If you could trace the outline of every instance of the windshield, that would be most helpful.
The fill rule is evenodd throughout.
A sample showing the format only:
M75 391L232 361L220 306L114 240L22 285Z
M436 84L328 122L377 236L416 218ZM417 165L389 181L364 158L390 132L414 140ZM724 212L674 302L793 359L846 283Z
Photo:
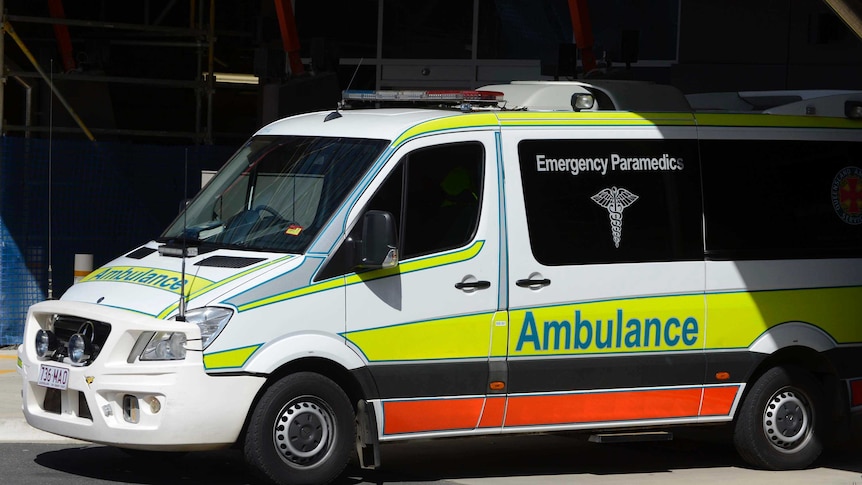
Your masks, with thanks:
M186 243L299 253L304 252L315 236L388 143L384 140L296 136L259 136L253 138L233 156L161 236L161 242L184 239Z

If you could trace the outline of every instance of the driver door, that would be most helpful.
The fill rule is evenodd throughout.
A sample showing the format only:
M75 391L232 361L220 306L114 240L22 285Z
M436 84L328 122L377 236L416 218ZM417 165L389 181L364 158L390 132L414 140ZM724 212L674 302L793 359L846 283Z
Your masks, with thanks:
M347 284L347 341L365 357L379 391L379 399L372 400L382 424L382 436L453 433L479 427L489 383L489 355L498 306L499 274L499 210L497 158L493 132L433 136L407 143L393 155L383 180L357 216L370 209L392 212L397 225L399 265L395 268L347 275L355 284ZM505 332L500 340L505 347Z

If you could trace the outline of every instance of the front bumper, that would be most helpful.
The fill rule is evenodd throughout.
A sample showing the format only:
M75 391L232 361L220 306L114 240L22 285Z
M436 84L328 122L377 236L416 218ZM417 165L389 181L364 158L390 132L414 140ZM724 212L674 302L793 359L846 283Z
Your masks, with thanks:
M203 450L229 446L237 440L253 399L264 382L264 378L252 376L210 376L204 371L198 326L189 323L161 320L126 311L92 304L49 300L31 307L25 328L24 345L19 347L20 373L23 378L23 412L28 423L34 427L52 433L81 440L130 448L157 450ZM111 331L100 354L89 366L75 366L68 362L40 361L34 352L35 334L51 314L71 315L110 323ZM189 349L184 360L170 361L140 361L128 358L140 334L149 331L181 331L187 334ZM69 370L67 388L63 390L49 389L38 384L40 367L44 364ZM130 406L137 408L137 412L129 412Z

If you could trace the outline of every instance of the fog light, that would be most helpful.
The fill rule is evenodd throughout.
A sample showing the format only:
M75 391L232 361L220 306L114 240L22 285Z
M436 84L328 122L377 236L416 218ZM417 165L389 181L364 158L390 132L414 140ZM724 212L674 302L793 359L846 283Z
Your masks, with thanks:
M148 396L143 399L149 406L152 414L156 414L160 412L161 408L161 404L159 400L156 396Z
M134 395L123 395L123 417L125 421L136 425L140 420L140 413L138 400Z
M71 336L68 342L69 359L76 364L81 364L90 359L92 352L92 348L88 339L83 334L77 333Z
M35 342L35 348L37 356L41 359L46 358L56 350L56 338L53 332L42 329L37 331Z
M110 404L106 404L102 406L102 410L105 417L109 417L113 416L113 409L111 405Z

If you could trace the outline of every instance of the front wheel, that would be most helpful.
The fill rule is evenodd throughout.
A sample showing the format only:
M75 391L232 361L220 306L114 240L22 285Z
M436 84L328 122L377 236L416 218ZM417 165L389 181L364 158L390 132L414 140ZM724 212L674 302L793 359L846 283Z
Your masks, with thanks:
M824 410L822 393L819 385L811 374L797 367L773 367L757 379L743 402L734 430L734 444L741 457L749 463L760 468L775 470L801 469L810 466L822 452L825 417L820 413Z
M318 374L304 372L290 375L278 381L266 391L253 412L246 435L244 450L246 461L255 473L266 480L279 485L324 484L330 482L340 474L347 464L355 435L354 413L348 398L341 388L331 380Z

